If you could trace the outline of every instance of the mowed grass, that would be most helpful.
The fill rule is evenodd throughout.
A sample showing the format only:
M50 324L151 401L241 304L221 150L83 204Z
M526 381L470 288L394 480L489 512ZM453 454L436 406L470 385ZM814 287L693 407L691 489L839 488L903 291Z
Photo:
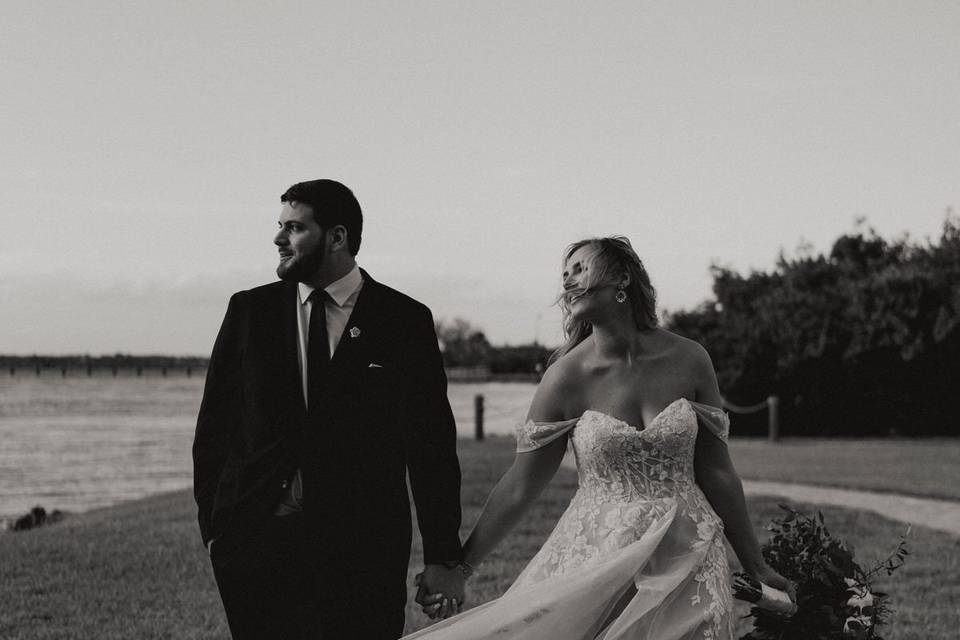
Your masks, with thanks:
M185 490L74 516L57 525L31 532L0 534L0 638L125 638L229 638L227 628L206 554L198 539L192 497ZM907 565L891 579L883 580L877 586L891 594L897 611L895 624L883 632L887 640L955 638L960 622L960 539L922 528L915 528L911 540L912 555ZM548 535L576 486L575 472L563 469L531 512L480 569L468 586L471 606L501 595ZM463 472L464 536L475 521L490 489L513 459L513 444L510 438L492 438L482 443L464 441L459 445ZM856 545L858 556L864 563L887 555L905 527L875 515L845 509L823 508L831 531ZM779 514L775 499L750 499L750 509L757 529L761 533L769 520ZM411 602L408 608L408 632L430 623ZM409 584L419 567L421 551L416 535Z
M788 439L772 444L763 439L731 438L729 448L737 470L744 479L780 481L895 493L960 501L960 439L795 439Z

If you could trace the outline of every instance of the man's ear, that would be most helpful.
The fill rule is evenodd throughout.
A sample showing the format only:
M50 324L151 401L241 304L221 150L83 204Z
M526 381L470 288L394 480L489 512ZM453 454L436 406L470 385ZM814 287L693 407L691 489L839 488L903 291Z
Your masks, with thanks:
M344 225L336 225L329 230L328 233L331 238L331 251L336 251L347 247L348 239L348 234Z

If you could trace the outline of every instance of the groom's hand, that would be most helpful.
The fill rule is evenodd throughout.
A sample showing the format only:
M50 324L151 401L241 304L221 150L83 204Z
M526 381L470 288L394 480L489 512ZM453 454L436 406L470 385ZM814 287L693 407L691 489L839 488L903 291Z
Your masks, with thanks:
M443 619L453 615L462 609L465 593L465 578L463 572L456 566L451 568L438 564L430 564L425 566L424 571L417 575L418 592L414 600L421 605L425 614L432 619Z

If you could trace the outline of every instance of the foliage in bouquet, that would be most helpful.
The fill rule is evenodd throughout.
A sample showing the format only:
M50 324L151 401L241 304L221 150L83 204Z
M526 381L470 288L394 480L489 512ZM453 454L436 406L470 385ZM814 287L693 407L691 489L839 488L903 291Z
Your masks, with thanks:
M853 550L846 543L831 536L825 525L822 513L810 517L784 505L779 506L788 513L770 525L772 536L762 549L765 560L771 567L796 585L797 612L789 618L754 605L751 611L755 627L740 640L839 640L847 638L882 640L875 629L887 622L892 612L886 594L872 591L871 582L882 571L888 576L901 567L909 554L904 538L888 557L868 571L855 561Z

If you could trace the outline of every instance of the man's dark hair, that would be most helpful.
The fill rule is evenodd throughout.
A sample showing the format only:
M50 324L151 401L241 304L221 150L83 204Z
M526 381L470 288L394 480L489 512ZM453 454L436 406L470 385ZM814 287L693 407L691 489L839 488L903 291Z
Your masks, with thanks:
M321 228L326 230L338 225L343 225L347 231L348 247L351 255L357 255L360 246L363 220L360 205L351 190L340 182L328 179L319 179L297 183L288 188L281 197L281 203L296 203L310 206L314 218Z

